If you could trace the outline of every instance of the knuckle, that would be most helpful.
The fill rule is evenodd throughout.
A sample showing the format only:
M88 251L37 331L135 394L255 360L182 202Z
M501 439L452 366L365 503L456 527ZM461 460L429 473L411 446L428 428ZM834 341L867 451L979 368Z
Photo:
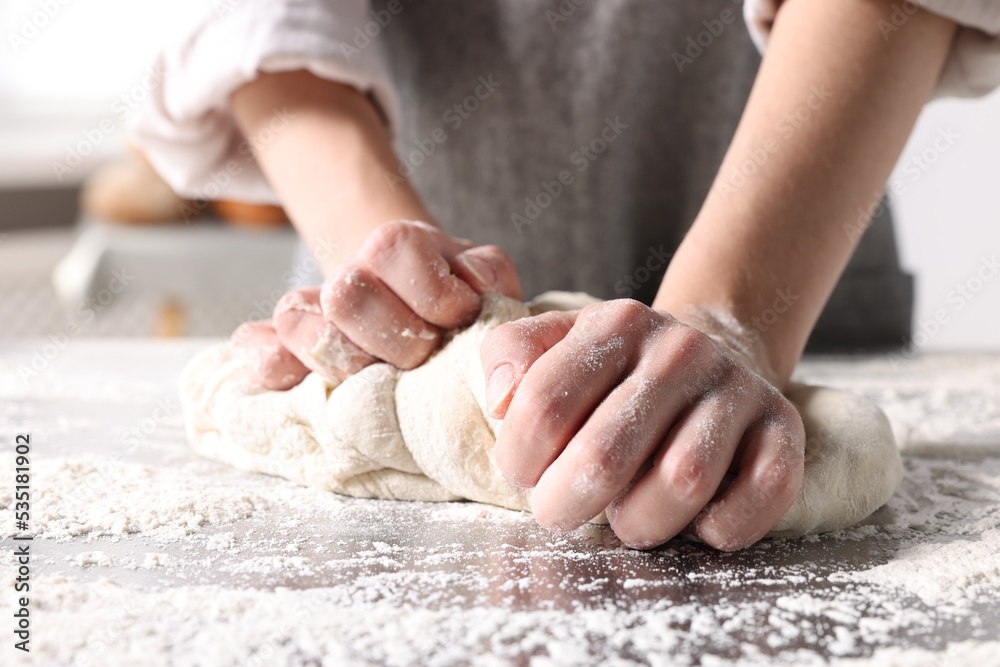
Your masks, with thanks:
M639 339L647 334L651 326L650 309L638 302L627 298L587 306L581 310L567 336L576 339L580 345L589 347L601 346L607 355L613 353L617 363L624 365L630 363L641 363L641 359L635 359L635 353L640 345Z
M670 335L671 344L677 349L679 355L689 362L694 363L710 360L718 363L718 351L715 343L705 334L691 327L685 326L680 326L673 329ZM725 364L715 363L721 367Z
M626 470L628 463L620 447L612 443L597 443L590 447L585 460L581 466L581 481L585 482L589 488L598 491L617 490L618 481Z
M554 391L548 388L539 388L536 382L523 382L518 388L515 398L520 404L528 409L521 411L521 417L530 432L538 439L543 442L551 442L561 433L573 412L576 402L571 399L572 392Z
M431 290L421 303L413 306L414 312L423 319L435 325L445 329L457 329L472 325L481 309L482 302L473 295L467 299L457 294L452 290L442 288Z
M405 245L417 231L414 226L404 221L398 220L382 224L371 232L369 234L362 246L361 256L370 260L376 260L385 256L396 254L401 246Z
M801 441L804 441L805 434L801 416L795 406L786 398L775 389L772 393L772 400L769 407L770 416L771 420L781 432L786 434L788 441L788 445L794 448L801 449Z
M652 380L662 383L667 383L677 391L693 399L721 383L726 379L729 368L724 358L719 354L713 341L705 335L689 327L681 326L669 328L648 345L638 364L640 371Z
M595 304L584 309L584 313L591 310L592 318L606 322L606 325L618 331L633 327L637 324L648 320L652 310L640 302L632 299L616 299L600 304Z
M690 454L684 454L676 461L664 466L661 477L672 494L697 504L704 504L713 496L715 489L709 476L705 462Z
M800 464L796 464L796 460L784 457L762 468L756 475L755 486L761 498L780 503L790 503L797 495L801 478Z
M328 278L324 284L322 294L323 309L330 313L351 309L358 307L370 293L375 280L374 276L370 270L360 264L352 263L343 266L334 271Z
M563 421L568 413L569 401L549 390L538 389L533 382L527 386L523 386L518 389L518 393L526 405L534 406L533 410L539 417L538 421L542 424L554 424Z

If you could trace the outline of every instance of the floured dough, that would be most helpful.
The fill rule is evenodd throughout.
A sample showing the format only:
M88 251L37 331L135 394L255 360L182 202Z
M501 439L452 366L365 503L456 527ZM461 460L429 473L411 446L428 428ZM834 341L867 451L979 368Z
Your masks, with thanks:
M387 364L372 365L336 386L314 373L289 392L264 391L245 380L229 346L221 344L203 352L190 362L182 378L182 397L190 442L201 455L247 470L267 473L350 496L428 501L473 500L518 510L529 510L530 491L509 485L494 464L492 452L500 422L485 416L484 380L478 351L485 333L499 324L548 310L577 308L597 300L584 294L548 293L529 305L498 296L487 296L481 316L474 325L456 334L420 368L402 372ZM902 478L902 465L887 419L875 405L860 397L825 388L796 385L787 394L803 417L807 438L804 481L798 497L770 535L791 536L835 530L859 522L887 501Z

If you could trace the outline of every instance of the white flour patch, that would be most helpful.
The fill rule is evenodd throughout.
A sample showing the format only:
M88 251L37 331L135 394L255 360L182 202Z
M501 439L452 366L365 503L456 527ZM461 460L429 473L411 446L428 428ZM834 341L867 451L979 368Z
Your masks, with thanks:
M119 451L114 401L133 401L145 386L150 397L175 391L161 382L118 381L108 373L99 400L108 402L107 416L47 419L45 391L26 391L17 402L0 405L0 425L14 433L39 425L32 466L32 617L37 632L26 665L202 665L206 664L451 666L702 665L836 665L918 667L989 667L1000 653L1000 458L980 454L998 435L976 425L944 381L929 397L935 424L912 423L908 432L930 458L906 456L904 481L897 495L865 524L830 535L764 542L744 552L724 555L679 539L653 554L622 549L607 528L591 526L561 537L539 530L530 515L471 503L409 503L350 499L197 460L184 443L178 414L160 424L155 445ZM865 394L881 400L892 420L922 419L918 371L905 376L852 378ZM78 359L67 349L67 366L113 368L124 352L90 353L84 346ZM19 567L11 548L0 549L0 588L11 592ZM62 383L55 372L43 381L69 400L83 400L92 383ZM808 378L813 381L851 389L842 365L838 383L833 366ZM990 424L998 412L990 390L973 403ZM977 449L926 444L958 431ZM14 501L10 485L0 483L0 510L7 515ZM11 456L0 454L0 479L12 478ZM129 358L129 364L157 360L146 346ZM0 596L0 616L10 619L12 595ZM0 528L8 539L13 528L6 521Z
M898 551L889 563L849 576L854 580L886 585L899 588L916 595L928 605L947 603L957 604L986 600L1000 589L1000 530L992 529L983 533L978 540L952 539L936 544L921 544Z
M210 485L183 469L160 469L127 462L87 458L83 459L40 459L32 467L33 488L32 525L35 536L60 541L79 538L92 539L104 536L119 537L140 533L159 541L172 541L194 532L204 525L228 523L267 509L272 505L269 500L252 489L240 486ZM13 487L6 485L0 489L0 505L9 506L13 503ZM6 479L13 478L12 464L8 459L0 469ZM13 524L5 522L2 537L13 536Z

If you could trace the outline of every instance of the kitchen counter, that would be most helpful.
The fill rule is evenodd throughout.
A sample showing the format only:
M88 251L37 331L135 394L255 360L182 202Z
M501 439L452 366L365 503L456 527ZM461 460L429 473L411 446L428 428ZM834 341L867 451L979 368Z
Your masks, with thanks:
M891 501L858 527L819 537L767 541L731 555L678 539L650 553L623 549L607 527L588 526L568 535L555 536L538 527L529 515L471 503L419 503L352 499L294 485L282 479L245 473L199 458L187 447L176 387L181 366L208 342L101 341L78 339L58 349L45 340L0 345L0 505L3 509L0 614L8 628L16 600L13 520L14 436L31 435L31 654L15 651L9 630L0 649L4 665L262 664L323 665L646 665L811 664L1000 665L1000 354L810 359L801 366L799 378L865 394L878 402L889 416L904 454L905 480Z

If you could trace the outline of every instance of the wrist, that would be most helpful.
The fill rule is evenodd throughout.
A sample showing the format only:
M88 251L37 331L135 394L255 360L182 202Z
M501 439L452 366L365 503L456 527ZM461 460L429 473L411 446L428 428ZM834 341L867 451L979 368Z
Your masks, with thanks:
M776 371L769 349L758 331L741 323L736 317L726 310L688 304L667 312L683 324L698 330L708 336L734 359L779 389L783 389L788 379Z

